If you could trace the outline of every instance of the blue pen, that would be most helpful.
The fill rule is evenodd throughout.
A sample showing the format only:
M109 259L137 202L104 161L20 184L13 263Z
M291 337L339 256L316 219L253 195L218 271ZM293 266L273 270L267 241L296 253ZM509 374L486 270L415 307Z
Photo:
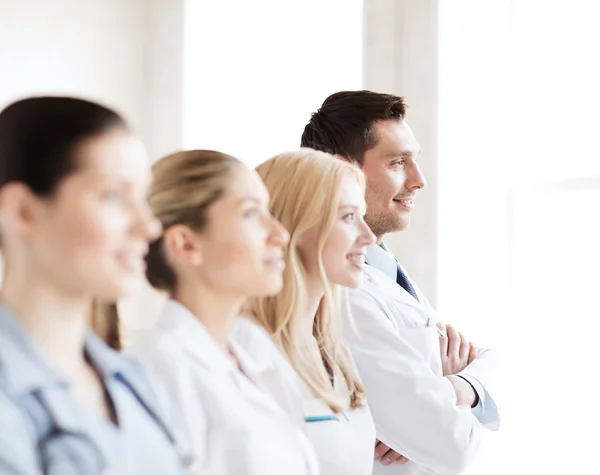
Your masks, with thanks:
M305 422L317 422L328 421L332 420L335 421L339 421L338 417L337 416L332 414L333 415L312 416L305 417Z

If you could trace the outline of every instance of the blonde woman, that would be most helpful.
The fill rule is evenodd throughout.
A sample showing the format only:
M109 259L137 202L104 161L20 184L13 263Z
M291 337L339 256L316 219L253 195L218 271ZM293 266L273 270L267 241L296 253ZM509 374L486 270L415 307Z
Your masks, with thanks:
M318 472L316 457L306 437L270 397L257 388L253 382L253 372L257 364L236 343L230 334L241 305L246 298L274 295L282 288L283 250L288 240L288 234L269 212L269 196L258 175L233 157L213 151L196 150L176 153L159 160L154 167L154 180L149 196L151 208L162 223L164 231L161 237L151 245L147 258L147 278L156 289L166 292L169 297L156 327L131 350L152 367L168 389L177 409L176 418L183 422L181 437L191 446L194 457L190 470L194 473L222 475L312 475Z
M374 242L374 237L365 222L364 177L359 169L322 152L305 149L296 152L278 155L256 168L271 196L270 210L291 234L285 256L284 287L278 295L252 299L244 310L261 324L292 365L285 366L276 358L264 373L263 386L295 420L301 419L305 429L318 454L322 472L327 475L366 475L372 472L375 441L375 428L366 402L363 388L349 352L341 336L342 287L357 287L363 278L365 248ZM269 359L264 345L259 339L247 334L251 326L239 324L235 331L239 340L260 362Z

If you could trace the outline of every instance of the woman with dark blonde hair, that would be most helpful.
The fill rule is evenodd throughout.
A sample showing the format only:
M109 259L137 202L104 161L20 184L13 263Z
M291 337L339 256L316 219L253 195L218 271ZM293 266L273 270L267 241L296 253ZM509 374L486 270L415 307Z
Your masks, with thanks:
M169 296L156 327L141 339L132 351L152 367L168 389L180 420L184 421L182 435L190 444L194 456L193 471L218 475L311 475L318 472L316 458L308 440L276 403L255 385L255 371L261 365L240 348L231 332L242 304L248 298L275 295L282 287L283 251L289 235L269 211L268 193L257 174L235 158L215 151L195 150L172 154L154 164L154 180L149 196L150 206L165 228L159 239L152 243L147 259L147 278L154 288ZM273 352L277 351L272 342L266 340ZM260 327L248 331L260 332Z

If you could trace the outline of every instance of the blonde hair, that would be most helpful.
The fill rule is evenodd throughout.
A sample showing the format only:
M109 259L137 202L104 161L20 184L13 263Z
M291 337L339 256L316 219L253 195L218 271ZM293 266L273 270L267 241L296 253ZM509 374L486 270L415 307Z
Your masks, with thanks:
M163 235L151 244L146 259L147 266L146 275L149 282L155 288L172 294L177 284L177 278L165 255L163 242L164 233L168 228L177 224L182 224L199 231L206 225L206 213L209 207L223 196L234 171L243 163L232 156L209 150L192 150L178 152L164 157L153 165L153 182L149 194L149 203L152 210L163 226Z
M365 398L364 389L357 375L353 360L342 337L340 291L339 286L332 285L327 278L322 258L323 248L337 217L342 181L349 176L357 180L364 189L364 176L358 168L329 154L309 149L302 149L295 152L281 154L263 163L256 168L270 194L270 211L290 233L290 241L285 255L284 288L277 296L249 300L245 310L265 327L276 344L283 348L294 368L315 395L321 398L336 412L342 412L349 405L337 396L331 383L331 378L337 369L344 377L350 392L350 407L358 408ZM321 360L316 360L312 352L306 351L308 343L302 331L302 320L305 316L306 288L306 274L297 246L303 234L313 226L319 226L317 242L318 268L324 292L314 321L313 334L317 341Z

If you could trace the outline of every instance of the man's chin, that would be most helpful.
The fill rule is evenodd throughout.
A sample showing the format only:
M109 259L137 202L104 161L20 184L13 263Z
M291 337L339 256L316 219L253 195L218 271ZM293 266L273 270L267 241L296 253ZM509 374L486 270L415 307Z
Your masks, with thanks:
M405 230L408 226L410 222L410 217L408 213L404 213L401 215L395 214L386 218L381 218L374 220L373 224L367 221L367 223L378 239L381 239L384 235Z
M403 231L409 227L410 221L410 216L404 216L400 221L399 219L398 225L396 231L397 232Z

